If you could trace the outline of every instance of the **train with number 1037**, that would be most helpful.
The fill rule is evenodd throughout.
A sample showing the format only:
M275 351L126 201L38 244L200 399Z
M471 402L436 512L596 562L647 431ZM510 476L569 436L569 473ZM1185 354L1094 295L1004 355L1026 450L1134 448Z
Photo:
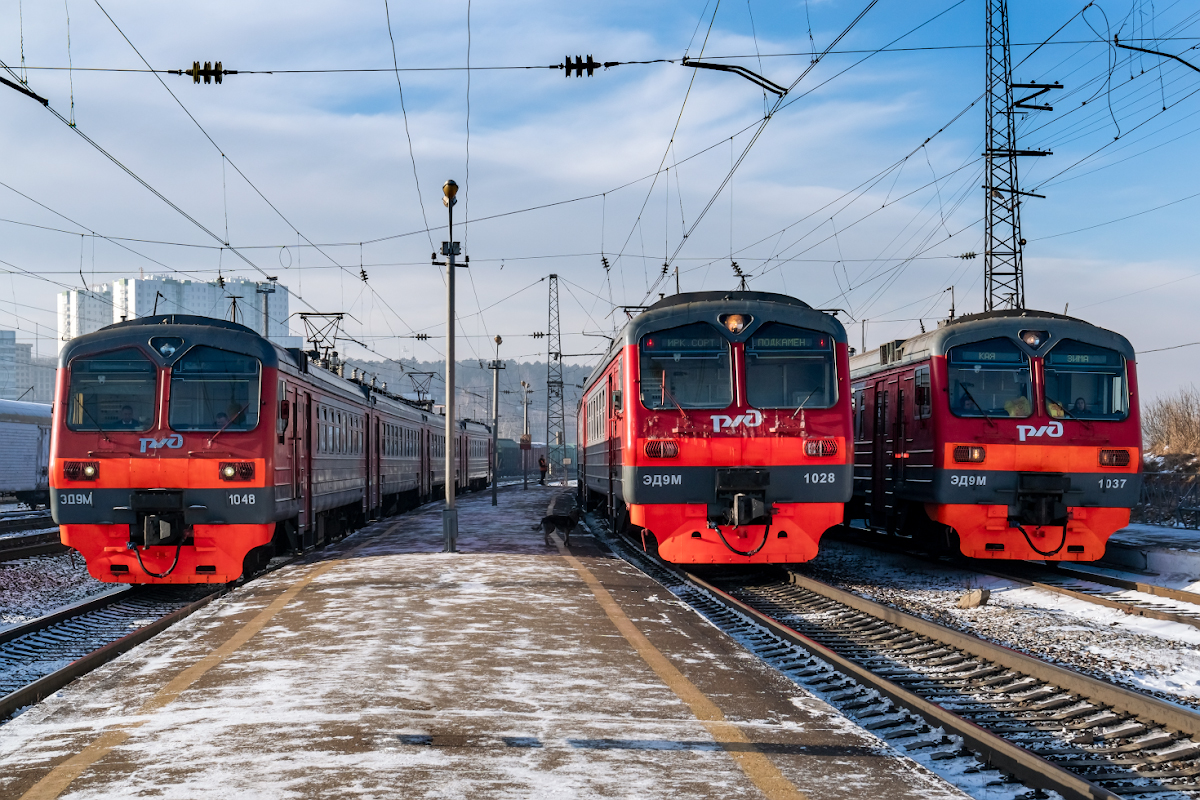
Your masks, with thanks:
M311 352L280 347L245 326L220 320L180 315L159 315L115 324L72 340L62 348L57 379L50 467L51 509L63 543L81 552L92 576L102 581L132 583L224 583L261 569L276 550L307 550L344 536L367 519L396 512L443 494L448 483L460 491L483 488L490 479L490 429L468 420L458 424L456 475L448 482L444 473L444 417L382 390Z
M803 562L815 557L822 533L842 522L844 505L851 497L852 460L848 350L845 329L834 317L787 295L738 291L683 293L664 298L629 321L584 386L579 413L580 492L588 507L606 509L620 529L669 562L701 564L750 564Z
M1031 310L1001 310L952 319L929 332L850 358L854 413L854 497L846 512L851 525L909 539L922 548L950 551L977 558L1093 561L1103 556L1109 535L1127 525L1140 493L1142 459L1135 354L1127 338L1073 317Z

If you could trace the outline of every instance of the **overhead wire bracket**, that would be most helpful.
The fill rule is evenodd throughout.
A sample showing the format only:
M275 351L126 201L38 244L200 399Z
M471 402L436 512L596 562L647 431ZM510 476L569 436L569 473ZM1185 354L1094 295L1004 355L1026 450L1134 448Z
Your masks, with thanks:
M728 72L742 76L764 89L781 97L787 93L787 89L754 72L739 65L704 62L684 57L681 63L686 67L700 68Z

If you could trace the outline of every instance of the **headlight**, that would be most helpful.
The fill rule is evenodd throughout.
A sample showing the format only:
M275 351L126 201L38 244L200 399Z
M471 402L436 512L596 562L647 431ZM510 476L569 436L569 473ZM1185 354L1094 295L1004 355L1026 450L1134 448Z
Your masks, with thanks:
M249 481L254 479L255 473L255 467L254 462L221 462L219 468L219 476L221 480L228 481Z
M986 449L982 446L956 446L954 450L954 458L955 462L964 463L980 463L984 461L986 456Z

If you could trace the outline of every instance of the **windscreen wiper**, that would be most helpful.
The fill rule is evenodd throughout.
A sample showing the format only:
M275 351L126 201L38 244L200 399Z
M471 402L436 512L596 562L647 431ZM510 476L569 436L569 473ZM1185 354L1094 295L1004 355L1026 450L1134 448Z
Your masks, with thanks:
M965 384L961 380L956 381L963 390L965 394L982 414L987 422L993 427L997 427L995 423L983 408L981 404L974 398Z
M1067 406L1046 394L1046 400L1058 406L1061 411L1074 420L1079 421L1085 425L1088 428L1089 432L1093 430L1093 428L1090 422L1079 417L1072 412Z
M86 409L86 404L80 400L79 407L97 427L97 431L100 432L105 441L112 442L105 432L105 430L99 421Z
M211 447L212 442L242 414L249 406L250 402L249 401L239 409L234 415L230 416L226 423L209 438L208 443Z
M820 387L814 387L809 393L801 402L791 416L794 419L799 412L803 409L808 401Z

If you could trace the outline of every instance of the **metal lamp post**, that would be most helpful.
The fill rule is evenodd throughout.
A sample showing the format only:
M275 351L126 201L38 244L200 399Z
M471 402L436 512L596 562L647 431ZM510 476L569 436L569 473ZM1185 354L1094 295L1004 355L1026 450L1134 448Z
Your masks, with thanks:
M531 445L529 430L528 409L529 393L533 390L527 382L521 380L521 386L523 391L522 398L524 409L523 433L521 445L523 477L523 491L528 489L528 455Z
M444 552L455 553L458 530L458 516L455 501L455 459L456 453L455 418L455 257L459 251L459 244L453 241L453 208L456 203L457 185L451 178L443 186L443 203L448 209L448 241L442 243L442 254L447 257L447 322L445 384L445 442L444 446L445 468L445 507L443 511Z
M491 504L495 507L498 503L497 495L498 487L498 420L499 370L504 368L504 364L499 360L499 347L503 340L498 334L495 338L496 350L496 358L489 367L493 372L493 390L492 395L493 415L491 459L492 475L492 491Z

